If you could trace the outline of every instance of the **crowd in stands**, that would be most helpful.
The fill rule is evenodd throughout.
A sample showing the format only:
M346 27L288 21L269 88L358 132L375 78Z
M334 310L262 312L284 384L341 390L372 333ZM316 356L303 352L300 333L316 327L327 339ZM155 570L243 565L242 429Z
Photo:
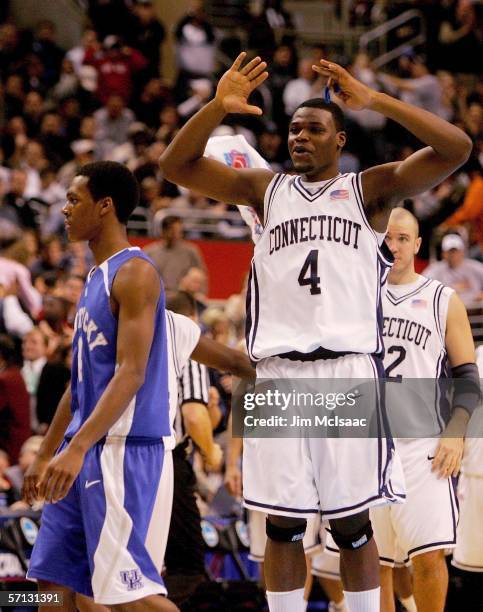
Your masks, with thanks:
M54 23L42 20L33 31L22 29L2 11L0 27L0 449L0 507L19 502L18 478L48 425L69 378L73 317L86 275L93 263L85 245L66 243L62 211L66 189L79 168L90 161L110 159L125 163L134 172L141 186L143 216L150 221L157 212L167 210L160 237L146 249L158 266L168 290L182 289L195 297L200 321L208 335L234 347L243 337L245 287L222 308L211 306L207 298L208 272L199 250L183 239L183 224L175 211L209 211L221 215L232 208L229 203L217 203L165 181L157 164L158 158L178 130L213 94L217 79L226 68L219 59L245 48L268 59L270 77L254 95L253 103L263 107L263 117L228 116L222 133L242 134L278 172L292 170L285 142L289 117L302 100L323 95L325 84L310 67L322 57L340 62L364 83L434 112L464 129L474 141L474 152L465 166L435 189L404 203L419 218L423 238L422 259L433 260L427 273L456 287L468 305L481 305L483 297L483 78L477 73L482 47L477 7L468 0L399 3L353 1L350 15L353 25L373 26L392 16L394 3L401 9L418 5L431 20L426 48L408 51L383 70L375 70L368 55L359 51L350 59L328 45L305 45L282 1L266 0L245 20L245 36L226 35L212 25L201 0L192 0L189 11L177 24L160 23L151 0L89 0L84 33L73 48L60 48ZM371 165L404 158L420 146L405 130L370 110L346 113L348 141L341 158L341 171L360 171ZM231 398L231 378L212 372L212 400L221 407L220 433L226 426ZM176 51L177 77L169 83L161 71L161 45L171 32ZM185 238L205 237L187 227Z

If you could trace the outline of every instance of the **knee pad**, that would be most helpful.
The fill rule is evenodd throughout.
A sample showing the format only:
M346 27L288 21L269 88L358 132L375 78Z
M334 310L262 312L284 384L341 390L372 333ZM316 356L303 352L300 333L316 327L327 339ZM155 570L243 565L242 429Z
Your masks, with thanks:
M369 543L373 536L372 526L369 519L366 524L361 527L358 531L350 534L342 534L331 526L331 534L335 542L340 549L356 550L364 546Z
M305 519L302 524L290 527L282 527L275 525L267 517L266 522L266 531L267 537L274 541L281 542L296 542L302 540L306 530L307 522Z

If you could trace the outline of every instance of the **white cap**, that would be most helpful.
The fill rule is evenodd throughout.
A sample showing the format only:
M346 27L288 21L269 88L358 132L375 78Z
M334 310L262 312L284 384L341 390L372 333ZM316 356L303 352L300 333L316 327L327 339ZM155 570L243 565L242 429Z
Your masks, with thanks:
M441 245L442 251L445 252L454 249L461 250L465 250L465 244L463 238L458 234L447 234L443 239Z
M71 143L71 148L75 155L79 155L84 154L95 151L95 144L92 140L86 139L81 139L75 141Z

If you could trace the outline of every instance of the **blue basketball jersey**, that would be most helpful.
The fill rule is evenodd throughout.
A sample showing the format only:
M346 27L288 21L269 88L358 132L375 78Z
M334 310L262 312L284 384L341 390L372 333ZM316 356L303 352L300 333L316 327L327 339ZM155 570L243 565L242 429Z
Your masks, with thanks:
M137 247L131 247L118 252L90 271L76 312L73 345L71 390L72 398L71 407L73 418L66 433L66 437L72 437L91 414L117 369L116 354L118 322L111 309L110 296L112 285L116 274L122 265L132 258L142 258L152 264L152 260ZM165 299L163 286L161 281L161 293L156 310L154 335L145 375L145 381L119 420L112 427L106 435L134 438L144 438L157 439L170 434L167 371L167 348L165 322Z

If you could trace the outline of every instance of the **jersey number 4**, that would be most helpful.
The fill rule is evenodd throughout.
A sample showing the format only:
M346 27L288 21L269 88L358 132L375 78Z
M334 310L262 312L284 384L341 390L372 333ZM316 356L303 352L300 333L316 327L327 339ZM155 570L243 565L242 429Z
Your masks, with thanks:
M318 275L318 251L313 248L308 255L300 271L298 278L298 282L300 286L310 286L310 293L313 295L317 295L321 293L320 284L320 278Z

